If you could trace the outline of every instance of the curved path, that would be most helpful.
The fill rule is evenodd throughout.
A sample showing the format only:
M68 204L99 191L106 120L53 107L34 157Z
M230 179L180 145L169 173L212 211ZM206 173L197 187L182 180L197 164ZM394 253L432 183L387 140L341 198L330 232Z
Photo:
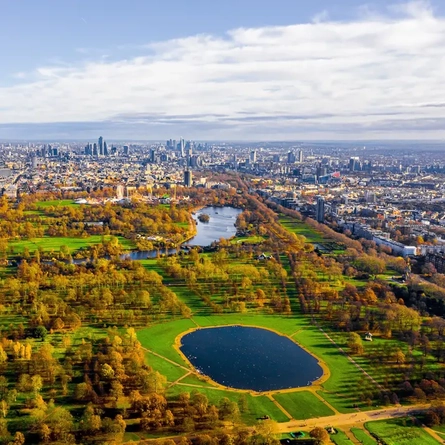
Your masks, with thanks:
M412 415L417 412L426 410L432 405L428 404L416 404L416 405L385 408L383 409L355 413L341 414L330 416L314 418L305 421L297 420L292 420L287 422L279 423L278 428L280 433L287 433L293 430L307 430L309 431L316 427L322 427L324 428L328 426L339 427L361 426L366 422L378 420L382 420Z

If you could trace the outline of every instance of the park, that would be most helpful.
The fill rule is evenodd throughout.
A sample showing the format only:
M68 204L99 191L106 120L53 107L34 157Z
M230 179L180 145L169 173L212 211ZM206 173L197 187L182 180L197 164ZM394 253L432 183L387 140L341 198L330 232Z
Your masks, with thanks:
M437 354L443 329L440 319L422 316L402 303L405 289L391 287L387 276L396 274L391 263L337 234L279 209L271 209L251 197L240 203L235 195L232 207L203 208L211 216L209 222L195 226L190 218L193 208L182 209L166 206L152 208L137 203L132 213L116 204L94 208L64 200L33 202L21 210L6 208L4 227L18 234L2 247L8 263L2 267L4 296L2 326L7 384L3 397L10 433L33 423L51 430L50 437L59 438L66 434L56 428L62 415L66 431L80 418L89 424L76 434L86 438L93 430L104 439L115 429L122 441L131 442L173 435L219 434L222 424L283 439L306 441L311 429L333 427L332 442L341 445L351 440L374 445L378 440L399 445L411 442L434 444L442 437L441 414L436 406L441 401L441 364ZM190 245L166 254L153 235L161 231L166 239ZM423 414L411 417L411 407L430 408L424 419L432 428L422 428ZM131 255L152 248L155 255L133 261ZM197 241L202 228L211 247L204 250ZM105 211L114 216L111 225L101 225ZM129 225L142 236L137 238L122 230ZM36 441L44 433L32 430L31 435ZM373 332L373 342L365 341L367 332ZM297 430L307 433L303 438L294 437ZM96 419L100 411L104 420Z

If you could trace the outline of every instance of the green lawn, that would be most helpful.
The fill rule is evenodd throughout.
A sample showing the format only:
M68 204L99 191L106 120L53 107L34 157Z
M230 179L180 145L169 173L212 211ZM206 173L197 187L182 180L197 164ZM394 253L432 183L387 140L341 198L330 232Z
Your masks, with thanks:
M351 441L344 432L338 429L337 428L337 433L335 434L330 435L331 441L335 443L337 445L351 445Z
M103 238L102 235L94 235L87 238L57 237L51 237L35 238L28 240L13 241L8 244L13 250L15 254L20 253L27 247L30 252L37 250L41 247L45 251L51 251L49 250L59 251L61 246L65 245L70 249L73 254L78 249L101 243ZM120 243L124 249L129 250L136 248L133 242L122 237L118 237ZM104 239L109 239L111 236L105 236Z
M351 431L357 439L358 441L364 445L377 445L377 443L375 439L368 434L365 430L358 428L351 428Z
M297 391L299 392L276 394L273 395L274 399L287 411L291 414L294 419L302 420L319 417L334 415L334 412L309 391Z
M412 426L412 422L407 419L393 419L389 420L384 420L365 423L366 428L372 433L376 434L386 445L438 445L437 441L421 428L416 426ZM404 424L405 421L406 427Z
M187 371L159 357L147 352L146 357L146 362L153 368L159 371L163 375L167 376L170 383L175 381L186 374Z
M261 236L240 236L242 237L237 237L233 238L230 242L232 244L259 244L265 241L265 238Z
M80 204L76 204L73 200L52 200L48 201L39 201L35 203L36 207L39 209L45 209L49 207L76 207L80 206Z
M307 243L316 243L320 242L327 241L323 234L310 227L309 225L302 221L297 220L297 219L284 216L280 216L279 219L280 224L284 227L290 232L300 236L305 236Z

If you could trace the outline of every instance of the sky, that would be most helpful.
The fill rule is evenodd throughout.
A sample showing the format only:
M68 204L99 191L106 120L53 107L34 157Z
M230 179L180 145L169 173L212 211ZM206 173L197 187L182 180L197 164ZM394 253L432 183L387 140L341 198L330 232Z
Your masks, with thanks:
M91 139L101 134L109 140L161 140L181 137L198 140L338 140L445 139L445 0L418 1L304 0L227 0L218 2L205 0L38 0L0 0L0 139Z

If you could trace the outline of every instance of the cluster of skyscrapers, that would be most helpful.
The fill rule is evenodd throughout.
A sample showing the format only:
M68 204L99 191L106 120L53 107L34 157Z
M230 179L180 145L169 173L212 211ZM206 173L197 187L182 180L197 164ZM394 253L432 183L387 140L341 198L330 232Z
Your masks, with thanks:
M113 146L109 148L106 141L100 136L97 143L90 143L86 145L84 150L84 154L88 156L99 157L107 157L111 155L117 155L117 148ZM129 146L125 145L123 148L123 155L128 157L129 153Z

